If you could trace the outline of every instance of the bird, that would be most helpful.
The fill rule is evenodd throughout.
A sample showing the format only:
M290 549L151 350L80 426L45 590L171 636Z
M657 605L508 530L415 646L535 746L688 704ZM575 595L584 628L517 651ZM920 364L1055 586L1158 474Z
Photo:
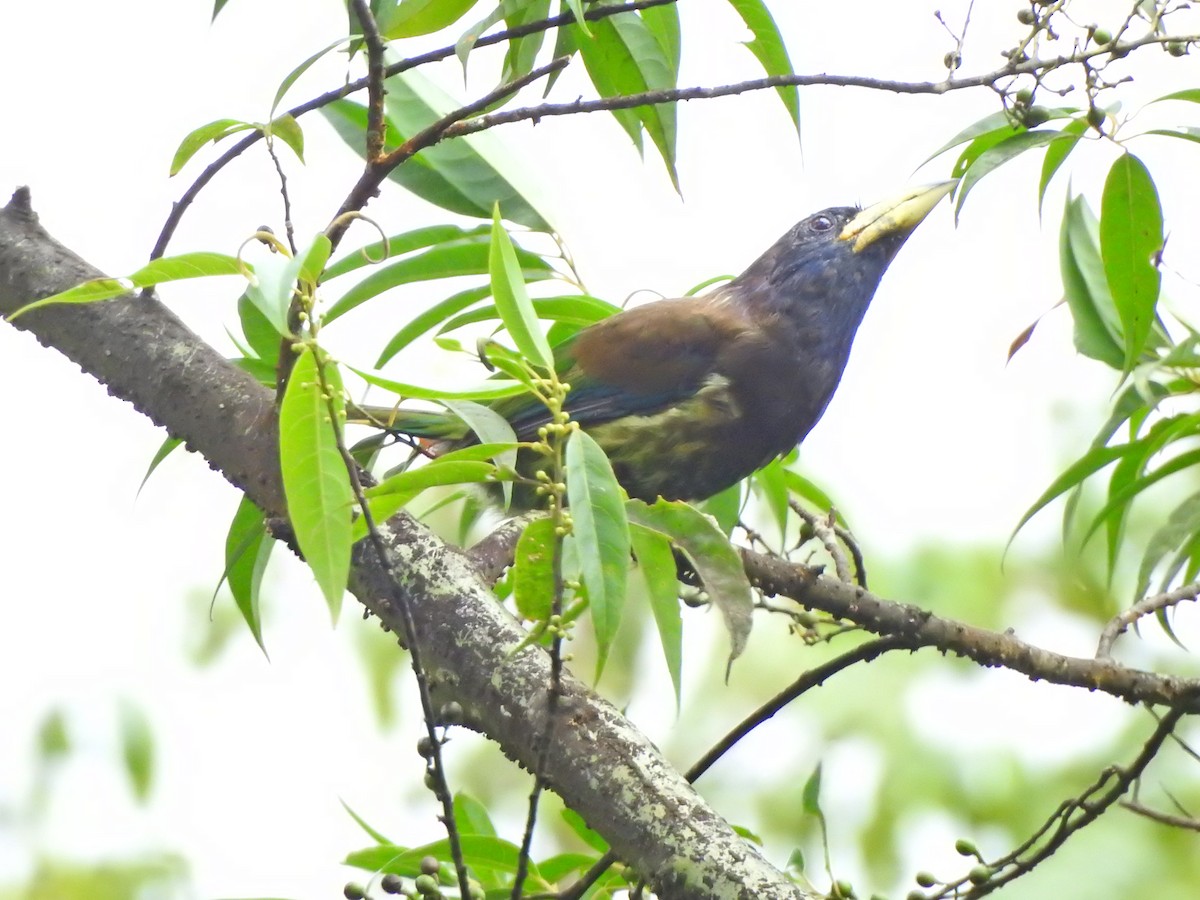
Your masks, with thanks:
M699 501L719 493L798 445L823 416L847 364L855 335L886 270L908 237L957 182L949 181L907 190L871 206L827 207L799 221L737 277L703 295L659 300L626 309L587 327L554 348L556 371L570 386L564 411L605 450L619 483L631 498ZM421 440L434 456L478 441L465 423L450 412L399 409L372 410L367 418L385 422L387 430ZM509 422L519 441L531 441L552 418L545 406L530 395L494 400L490 407ZM528 477L545 459L529 452L518 456L517 471ZM537 506L534 490L515 492L514 507Z

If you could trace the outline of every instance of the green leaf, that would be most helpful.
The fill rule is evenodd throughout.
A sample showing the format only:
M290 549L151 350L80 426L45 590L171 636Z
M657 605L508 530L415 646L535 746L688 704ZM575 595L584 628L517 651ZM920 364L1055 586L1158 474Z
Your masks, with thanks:
M260 605L260 590L262 577L274 543L267 532L264 514L249 498L243 497L230 524L225 543L225 570L222 578L227 580L235 602L260 649L266 654L263 638Z
M570 808L564 808L561 813L561 817L575 835L589 847L599 853L606 853L610 846L599 834L589 827L580 815Z
M682 653L682 622L675 560L669 541L659 532L631 523L629 529L632 549L637 561L637 570L644 584L647 598L656 623L665 660L674 688L677 712L681 701Z
M178 280L210 276L243 274L243 265L236 258L212 252L193 252L154 260L126 278L102 278L88 281L60 293L29 303L10 314L7 318L11 322L19 316L38 308L61 303L88 303L109 300L136 290Z
M1151 335L1161 278L1153 259L1163 246L1163 218L1155 185L1145 165L1135 156L1126 152L1114 163L1106 180L1101 205L1100 244L1105 273L1124 331L1124 372L1131 372Z
M957 189L956 202L956 216L961 211L967 195L980 180L995 169L1030 149L1046 145L1065 138L1061 131L1021 131L987 148L967 166Z
M280 407L279 418L282 479L290 518L298 544L322 591L335 623L347 583L350 564L353 494L347 470L337 446L337 431L344 420L344 393L338 368L327 360L319 366L317 352L306 346L297 358ZM322 386L320 369L331 394L327 397ZM336 421L329 420L331 408Z
M781 33L763 0L728 0L755 37L745 44L762 66L768 76L789 76L795 74ZM781 86L776 89L799 134L800 125L798 89L794 86Z
M1121 457L1136 445L1125 444L1113 447L1094 447L1070 466L1050 485L1021 518L1009 540L1009 545L1022 527L1038 512L1055 499L1080 484L1088 477Z
M476 22L465 30L455 43L455 54L462 67L465 82L467 75L467 66L469 55L479 38L489 29L504 18L506 0L502 0L499 4L482 19Z
M1045 193L1055 173L1061 168L1067 157L1076 146L1089 125L1085 117L1072 121L1061 130L1062 139L1054 141L1047 147L1039 180L1038 195L1038 208L1040 216Z
M494 204L500 202L508 219L537 231L553 232L549 217L528 190L517 185L517 164L492 134L480 133L442 142L424 150L394 170L388 177L424 200L456 213L477 218L490 218ZM386 83L387 147L390 151L462 104L414 70L389 78ZM360 155L365 154L366 107L342 99L321 110L342 138Z
M359 826L365 832L380 845L386 845L393 843L376 829L371 826L344 801L339 799L343 808Z
M271 369L277 367L281 343L281 335L272 323L244 291L238 302L238 314L243 336L251 351Z
M509 40L500 79L501 83L508 83L529 73L533 67L546 35L545 30ZM511 29L546 19L549 15L550 0L528 0L518 5L503 3L507 28Z
M489 274L490 244L482 240L439 244L428 250L379 267L343 295L327 312L324 321L328 323L353 309L362 303L401 285L424 281L460 276ZM555 274L551 266L541 257L527 251L514 248L521 275L530 280L539 280L551 277Z
M802 808L805 813L820 818L824 818L820 805L820 793L822 770L822 765L818 763L811 775L806 781L802 793Z
M660 500L651 505L639 500L627 500L626 509L630 522L662 533L686 554L696 571L712 604L721 612L731 641L730 664L744 649L752 624L753 599L750 585L743 568L740 556L714 521L681 501Z
M239 120L226 118L213 121L195 129L182 140L173 158L169 172L170 177L176 175L201 148L208 143L215 143L232 134L255 128L254 124Z
M538 320L557 322L586 327L620 312L621 308L604 300L586 295L570 295L566 296L531 299ZM495 304L488 304L448 319L438 333L445 333L467 325L501 318Z
M789 468L784 467L783 471L784 479L790 493L806 501L815 508L823 512L835 510L837 506L827 492L815 483ZM840 523L846 524L839 513L837 518Z
M212 19L209 21L214 21L218 15L227 4L229 0L214 0Z
M421 873L420 862L426 855L448 860L450 852L448 840L444 839L415 848L390 845L383 845L352 852L346 856L343 864L379 874L390 873L406 877L415 877ZM503 872L511 874L516 872L519 849L515 844L490 835L462 835L460 844L465 859L472 869ZM530 865L530 874L536 884L545 885L535 865Z
M272 254L260 260L249 278L245 295L270 323L280 337L289 335L288 316L296 288L296 281L301 263L281 254Z
M345 43L346 38L340 37L307 58L297 66L283 79L278 88L270 109L270 118L274 118L276 110L289 89L311 66L333 49Z
M1135 594L1135 600L1140 599L1147 594L1154 570L1168 554L1176 550L1190 537L1200 532L1200 492L1196 492L1184 499L1168 516L1163 525L1157 529L1148 542L1139 569ZM1166 591L1171 576L1169 574L1160 587Z
M1181 126L1171 129L1154 129L1145 133L1155 135L1173 137L1190 141L1200 143L1200 128L1189 126Z
M737 524L743 508L743 489L745 485L744 481L735 484L699 504L698 508L703 514L713 517L724 534L730 535Z
M493 227L488 260L492 292L505 327L521 353L533 363L548 372L554 367L553 355L545 336L540 327L526 288L526 284L512 242L502 224L498 203L493 214Z
M1080 353L1120 370L1123 364L1124 356L1116 310L1104 278L1098 247L1098 237L1092 233L1096 225L1082 197L1072 199L1068 196L1060 231L1060 267L1065 299L1070 309L1074 323L1074 345Z
M588 74L601 97L606 98L657 90L667 90L676 87L673 63L664 52L663 47L641 17L630 11L591 22L592 37L575 36ZM612 111L641 152L641 129L645 129L660 152L674 186L679 189L675 160L676 122L676 104L670 103Z
M473 401L499 399L524 393L527 389L525 385L497 380L490 381L480 387L473 389L455 391L417 386L392 380L364 370L347 367L370 384L387 390L405 399L419 399L440 401L453 400L469 400Z
M552 613L555 590L554 559L556 544L555 526L551 518L540 518L528 523L518 541L513 565L509 576L518 613L525 619L534 622L546 622Z
M496 469L492 463L479 460L465 460L440 458L420 467L397 473L364 492L374 521L379 524L394 515L424 491L432 487L456 484L488 482L495 475ZM357 540L367 535L366 521L361 518L355 521L352 532L353 540Z
M400 0L395 12L390 18L388 30L382 35L386 41L429 34L440 30L457 21L476 4L477 0Z
M1179 100L1200 103L1200 88L1194 88L1176 91L1162 96L1150 102L1155 103L1170 100Z
M153 736L149 721L141 710L128 701L123 701L120 707L120 734L123 763L135 797L139 803L146 803L153 783L155 764L155 752Z
M442 400L442 404L466 424L476 436L481 444L511 445L511 449L503 450L494 456L493 460L497 468L502 471L515 471L517 464L517 436L507 419L489 407L469 401ZM512 480L505 479L501 484L505 510L511 505L512 493Z
M494 837L497 833L486 806L469 794L460 791L454 795L453 802L456 824L462 834L489 836Z
M486 242L490 234L490 225L481 225L468 229L453 225L432 225L390 236L385 239L368 244L345 255L327 267L323 280L327 281L367 265L376 265L389 258L393 258L428 246L466 241Z
M598 653L596 679L600 677L619 625L626 595L626 583L630 557L630 537L623 496L609 461L599 444L584 431L574 431L567 441L565 460L567 492L573 526L571 537L577 548L583 582L587 590Z
M277 137L290 147L300 161L304 163L304 137L302 128L294 117L289 114L284 114L272 121L264 132Z
M961 131L935 151L922 162L922 166L948 150L965 143L974 141L984 135L994 135L993 144L1020 130L1020 126L1015 126L1005 111L1001 110L984 117Z
M787 483L783 464L778 457L752 474L752 483L769 508L779 530L781 542L785 540L789 512Z
M156 452L150 463L146 472L138 488L138 496L150 477L157 468L165 459L169 455L183 443L182 439L167 437Z
M382 367L417 338L426 333L455 314L491 294L490 285L467 289L433 305L419 314L403 326L387 343L375 363L376 368Z

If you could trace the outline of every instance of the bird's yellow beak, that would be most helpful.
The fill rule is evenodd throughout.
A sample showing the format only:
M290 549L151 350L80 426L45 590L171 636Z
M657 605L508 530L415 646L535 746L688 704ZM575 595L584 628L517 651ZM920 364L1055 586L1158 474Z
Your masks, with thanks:
M957 185L958 181L954 180L908 189L897 195L868 207L857 214L844 228L838 240L853 240L853 251L858 253L882 237L898 233L908 233L917 227L934 207Z

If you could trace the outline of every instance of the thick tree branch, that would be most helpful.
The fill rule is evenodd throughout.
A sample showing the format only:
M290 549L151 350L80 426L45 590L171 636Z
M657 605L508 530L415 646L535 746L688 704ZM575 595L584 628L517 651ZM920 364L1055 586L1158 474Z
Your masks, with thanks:
M860 587L831 578L815 577L813 570L780 559L743 550L742 555L746 571L754 584L767 594L788 597L804 605L850 621L875 634L907 639L913 648L931 647L971 659L985 667L1005 667L1026 675L1031 679L1101 691L1131 703L1171 706L1187 713L1200 712L1200 681L1132 669L1108 659L1070 657L1045 650L1022 641L1009 631L995 632L937 616L917 606L882 599Z
M542 771L547 783L665 898L811 898L770 865L720 818L625 717L577 680L564 674L558 706L561 719ZM271 516L285 512L277 464L276 428L271 393L217 355L153 297L131 297L85 306L50 307L27 313L16 324L66 355L200 453ZM463 706L466 723L485 732L516 762L531 769L538 761L528 736L545 732L550 656L536 646L513 653L525 635L480 580L474 562L403 513L379 526L390 565L382 567L364 541L356 545L351 590L391 630L403 634L404 624L393 599L398 591L410 602L436 705L454 700ZM0 315L102 274L58 244L38 225L24 189L0 213Z

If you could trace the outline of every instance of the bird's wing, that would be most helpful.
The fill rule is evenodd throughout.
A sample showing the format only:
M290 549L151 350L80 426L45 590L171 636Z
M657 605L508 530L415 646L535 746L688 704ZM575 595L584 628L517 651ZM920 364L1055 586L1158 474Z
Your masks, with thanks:
M715 294L702 297L656 301L618 314L589 327L557 351L560 376L572 386L566 405L573 419L586 426L632 415L649 415L695 395L718 369L719 354L750 327L736 304L720 302ZM523 397L524 402L498 405L520 437L527 438L550 419L545 409Z

